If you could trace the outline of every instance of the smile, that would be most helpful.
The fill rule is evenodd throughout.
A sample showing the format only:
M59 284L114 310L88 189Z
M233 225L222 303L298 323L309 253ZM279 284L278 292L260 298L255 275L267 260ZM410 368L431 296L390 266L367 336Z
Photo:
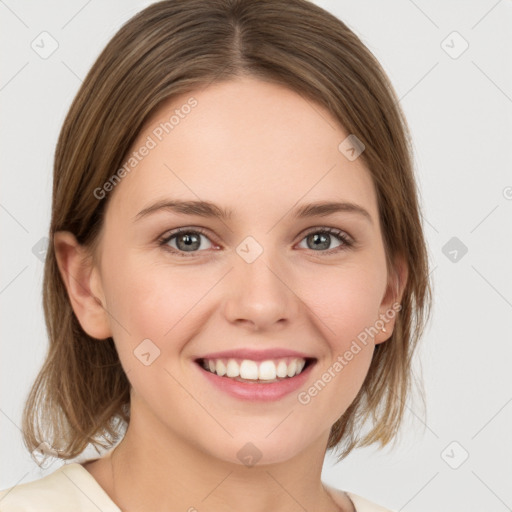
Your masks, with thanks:
M235 398L246 400L272 401L280 399L297 389L304 384L312 368L316 362L316 358L306 358L289 357L277 359L258 361L247 359L195 359L196 366L212 385Z
M204 369L223 377L233 378L239 380L255 381L274 382L280 379L291 378L301 373L306 365L306 359L290 357L273 360L256 361L248 359L201 359L200 362Z

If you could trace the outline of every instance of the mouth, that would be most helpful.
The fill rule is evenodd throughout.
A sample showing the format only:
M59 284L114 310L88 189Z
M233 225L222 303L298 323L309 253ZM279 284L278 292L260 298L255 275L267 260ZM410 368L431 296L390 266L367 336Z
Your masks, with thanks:
M199 358L194 361L202 370L221 378L243 383L252 384L261 384L266 385L278 382L294 380L312 367L318 360L312 357L301 357L289 356L272 359L258 360L235 358Z

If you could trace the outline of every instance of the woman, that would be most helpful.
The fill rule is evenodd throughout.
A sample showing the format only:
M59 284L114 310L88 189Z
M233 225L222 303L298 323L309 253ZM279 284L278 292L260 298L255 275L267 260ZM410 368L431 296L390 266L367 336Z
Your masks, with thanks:
M65 465L46 477L1 492L1 510L73 509L136 510L387 510L358 495L323 484L320 477L326 450L339 449L341 461L354 447L389 443L397 434L411 380L411 359L427 318L430 301L427 260L406 124L389 81L373 55L340 20L306 0L253 2L245 0L170 0L152 4L123 26L97 59L70 108L56 150L50 242L45 268L44 305L50 340L49 352L27 402L23 422L26 447L69 461L81 454L90 443L110 450L100 458Z

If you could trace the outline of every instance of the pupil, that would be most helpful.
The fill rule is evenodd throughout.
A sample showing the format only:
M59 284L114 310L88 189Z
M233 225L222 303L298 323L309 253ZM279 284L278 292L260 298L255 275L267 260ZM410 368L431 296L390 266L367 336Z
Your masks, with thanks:
M198 236L196 235L185 234L180 236L177 239L177 244L180 249L183 249L187 251L190 251L198 248L199 244ZM180 248L180 241L184 241L184 246Z
M319 234L318 233L312 235L314 242L314 248L318 248L327 249L329 246L329 242L328 237L325 233Z
M177 246L186 251L197 250L200 244L199 237L195 234L183 234L177 238ZM329 237L326 233L316 234L311 235L307 238L313 240L313 248L327 249L330 245L329 241ZM184 244L180 247L181 243Z

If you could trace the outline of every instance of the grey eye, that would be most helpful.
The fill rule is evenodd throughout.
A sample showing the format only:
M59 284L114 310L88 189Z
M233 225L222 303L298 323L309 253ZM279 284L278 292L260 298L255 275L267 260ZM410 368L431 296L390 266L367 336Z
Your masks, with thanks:
M202 234L195 231L184 231L179 233L172 235L169 239L167 243L173 248L179 251L192 252L198 250L201 244L201 236L210 243L210 247L205 248L211 248L211 243L206 236ZM175 242L174 247L172 244Z
M307 244L307 249L317 250L321 250L332 249L336 247L331 247L332 240L333 238L338 239L338 246L342 245L343 240L340 240L340 236L335 234L321 231L317 231L309 234L303 239Z

